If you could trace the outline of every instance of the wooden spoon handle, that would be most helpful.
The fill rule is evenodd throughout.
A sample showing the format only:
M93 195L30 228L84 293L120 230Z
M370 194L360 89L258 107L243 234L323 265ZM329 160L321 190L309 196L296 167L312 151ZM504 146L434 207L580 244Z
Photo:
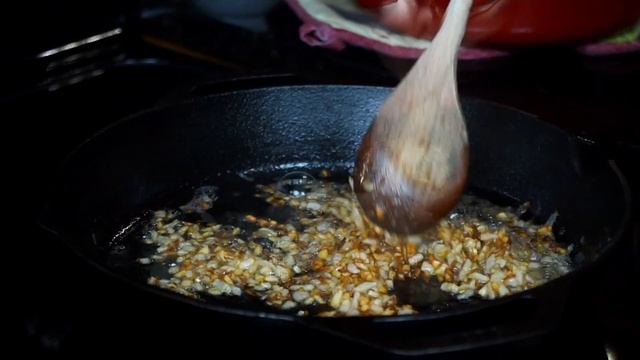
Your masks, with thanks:
M445 51L445 49L449 51L448 55L455 56L465 34L466 29L466 25L473 0L451 0L444 16L444 20L439 31L433 40L430 49L434 49L438 51Z
M451 81L451 75L455 77L456 61L456 56L466 30L466 25L473 0L451 0L445 14L443 23L440 29L429 48L424 52L415 65L412 70L416 72L415 76L408 75L405 79L412 79L429 80L417 86L427 86L431 89L437 90L438 89L442 90L444 85L455 85L455 81Z

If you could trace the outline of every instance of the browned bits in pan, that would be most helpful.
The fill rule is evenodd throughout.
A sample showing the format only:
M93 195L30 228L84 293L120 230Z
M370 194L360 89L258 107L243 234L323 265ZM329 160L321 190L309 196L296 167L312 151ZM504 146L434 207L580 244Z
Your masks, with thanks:
M296 311L301 315L308 315L313 306L329 306L316 314L322 316L388 315L409 314L416 311L410 304L401 304L394 292L394 282L398 279L421 279L440 282L440 289L459 299L474 297L492 299L532 288L569 271L568 250L553 240L552 224L538 225L520 219L511 209L498 207L481 200L465 197L452 214L426 233L404 238L399 238L370 223L362 214L348 185L319 180L313 191L294 197L279 192L276 184L256 186L257 196L276 206L294 208L299 216L291 223L282 223L252 214L245 214L243 219L256 228L248 233L236 227L223 224L197 224L178 220L176 212L156 211L143 241L155 247L155 253L137 261L144 266L154 263L166 264L169 275L165 278L150 277L147 283L192 297L205 293L217 296L254 296L277 308Z

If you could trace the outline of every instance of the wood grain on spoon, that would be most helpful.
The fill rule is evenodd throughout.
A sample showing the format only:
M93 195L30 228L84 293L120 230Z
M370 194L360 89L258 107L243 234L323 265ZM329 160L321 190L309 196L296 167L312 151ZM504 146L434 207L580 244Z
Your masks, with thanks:
M417 233L426 229L452 209L462 194L466 184L468 168L468 145L466 128L458 100L456 81L456 55L464 34L472 0L452 0L448 6L443 24L428 50L424 52L410 71L382 106L374 122L365 136L359 149L354 176L354 189L365 212L370 219L387 230L397 233Z

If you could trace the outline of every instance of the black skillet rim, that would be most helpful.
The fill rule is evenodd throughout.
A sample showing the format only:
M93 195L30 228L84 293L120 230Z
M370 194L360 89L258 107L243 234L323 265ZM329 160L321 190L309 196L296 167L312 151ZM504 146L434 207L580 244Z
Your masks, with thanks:
M609 160L609 166L616 176L622 189L625 202L625 213L615 233L610 237L611 241L604 246L596 260L571 271L567 274L534 288L493 300L487 300L441 312L429 312L407 315L381 316L355 316L350 318L355 319L365 319L369 321L380 323L391 323L409 321L426 321L465 315L496 306L521 298L530 298L535 297L535 293L543 291L559 282L569 280L602 262L602 258L610 254L612 248L617 244L629 225L631 213L631 193L625 177L619 170L613 160ZM328 322L345 319L341 317L333 317L299 316L294 314L240 309L194 299L175 293L122 276L112 269L87 255L80 249L67 240L61 231L55 229L55 225L48 223L46 214L50 201L53 197L50 191L47 203L38 220L40 226L60 239L79 257L83 259L104 273L137 289L204 309L239 316L307 323L308 318ZM265 91L276 89L313 88L331 88L392 89L386 86L344 85L319 84L321 85L297 85L269 86L227 91L187 99L179 102L152 107L129 115L104 127L86 139L67 155L58 168L55 178L60 179L71 160L88 144L95 139L113 128L136 119L144 114L157 112L167 109L205 101L210 98L235 94ZM577 136L571 134L554 125L544 122L534 115L510 106L480 99L463 97L461 101L487 104L494 107L499 107L523 114L540 125L559 131L568 136L584 143L591 143Z

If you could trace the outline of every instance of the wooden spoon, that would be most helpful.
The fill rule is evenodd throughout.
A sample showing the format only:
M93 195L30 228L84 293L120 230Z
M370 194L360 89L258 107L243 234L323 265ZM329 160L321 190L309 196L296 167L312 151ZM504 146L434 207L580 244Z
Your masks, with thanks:
M392 232L399 233L418 233L428 228L452 209L462 194L466 184L468 169L468 145L466 127L459 105L456 82L456 68L457 52L463 38L472 0L451 0L446 11L443 24L428 50L423 53L413 67L382 106L376 118L364 138L358 153L354 177L354 189L365 214L375 223Z

